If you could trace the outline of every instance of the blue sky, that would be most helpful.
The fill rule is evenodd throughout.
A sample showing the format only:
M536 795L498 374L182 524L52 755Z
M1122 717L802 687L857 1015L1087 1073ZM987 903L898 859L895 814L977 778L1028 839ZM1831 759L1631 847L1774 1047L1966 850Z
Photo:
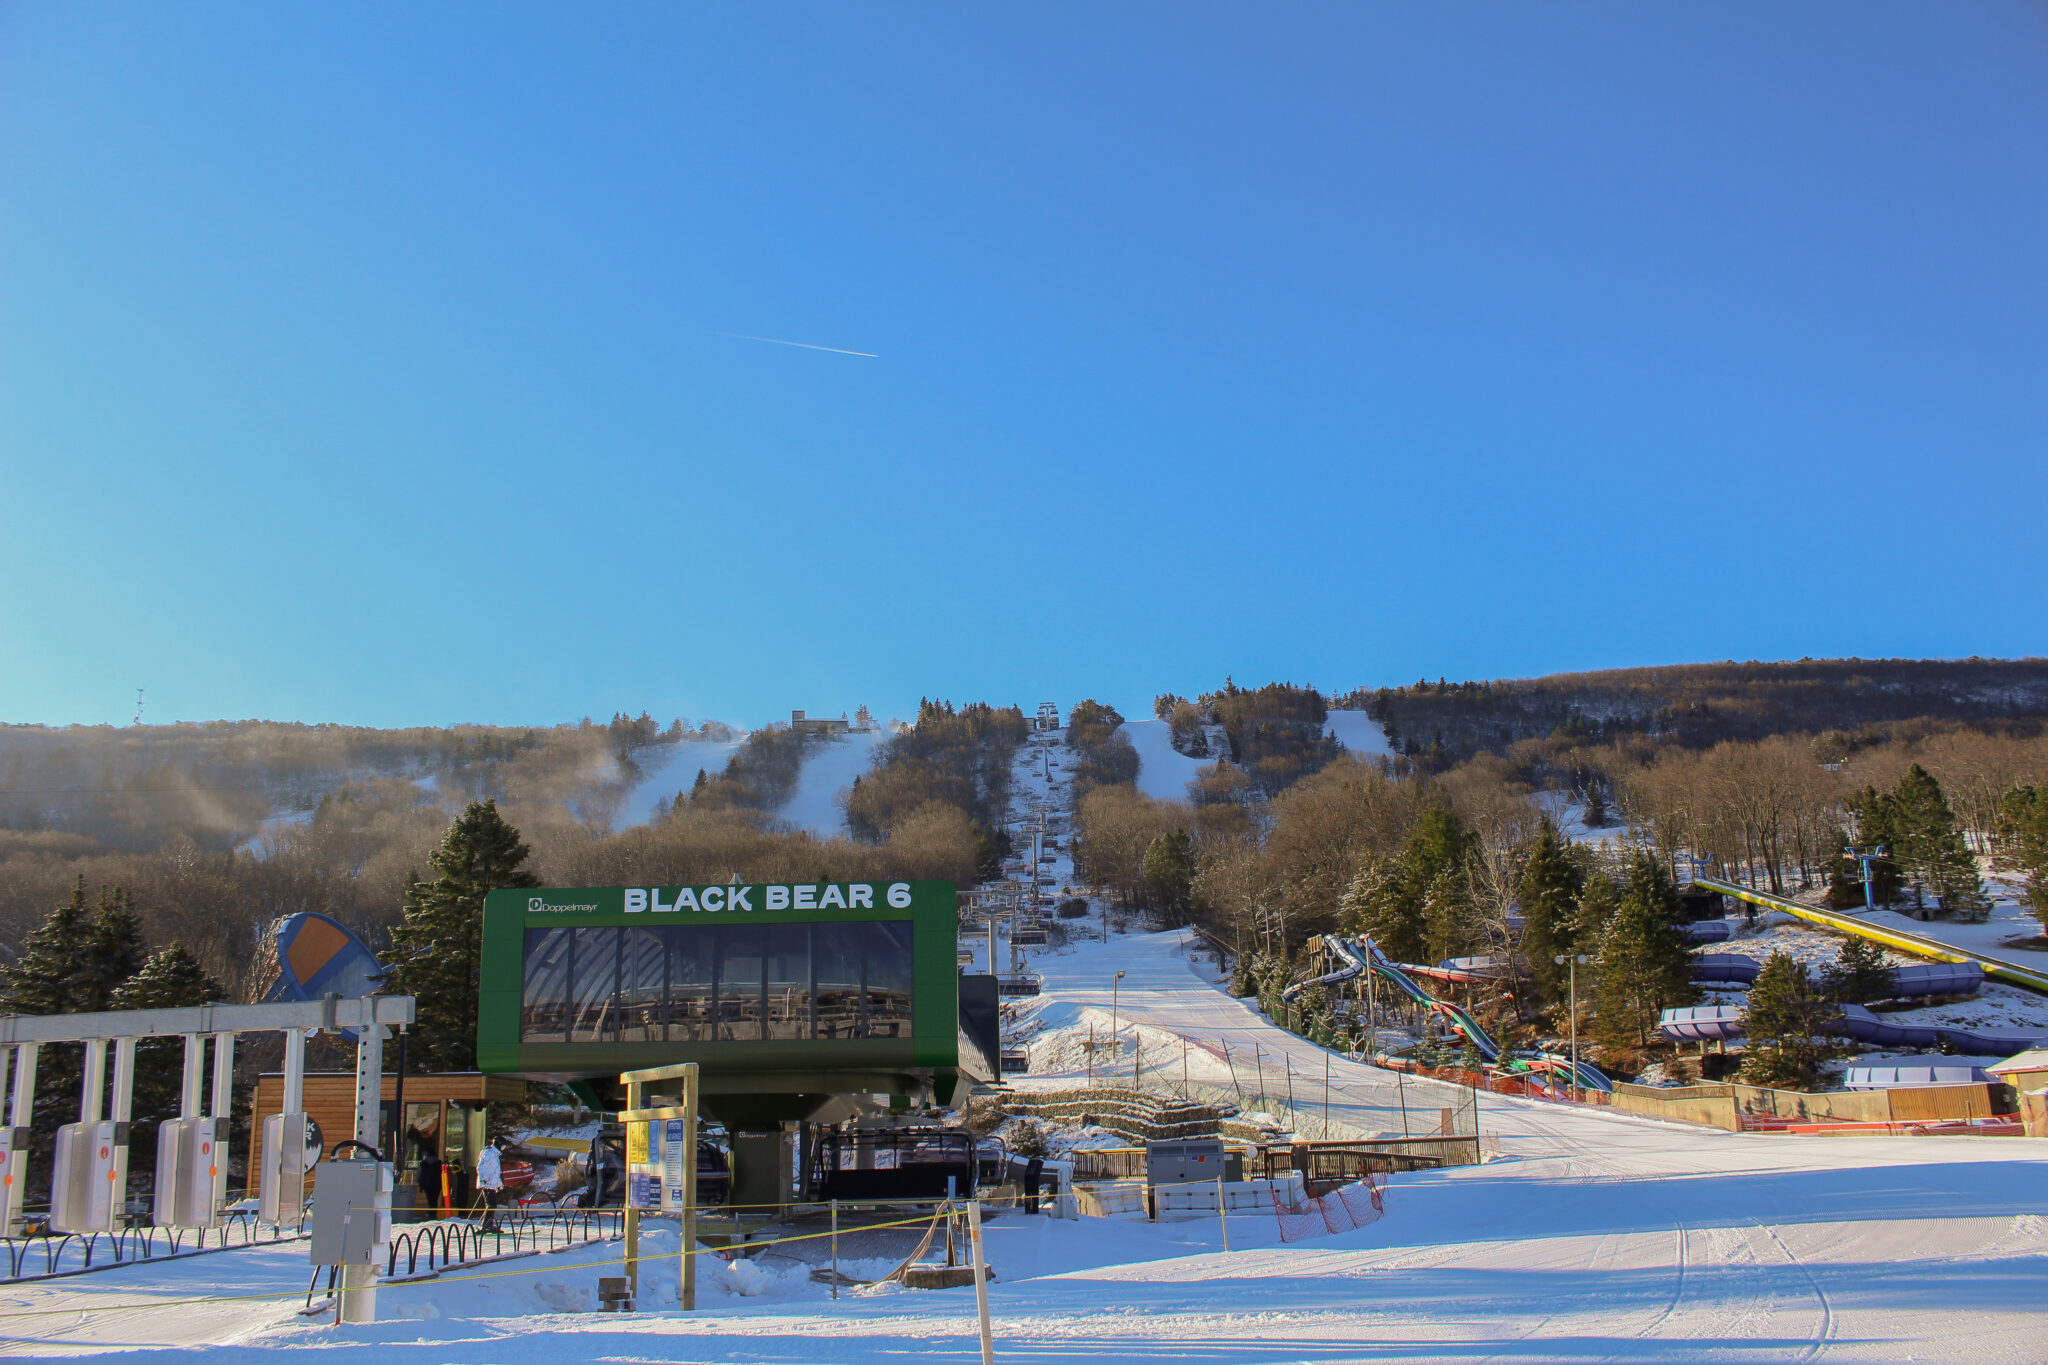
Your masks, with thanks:
M1141 709L1155 692L1284 678L1332 687L1726 658L2048 653L2040 515L2048 485L2048 12L2031 5L226 6L0 5L0 720L124 722L145 685L151 720L246 717L363 723L552 722L624 710L755 723L800 707L907 714L921 694L1031 704L1093 695ZM874 359L742 339L747 335L874 353Z

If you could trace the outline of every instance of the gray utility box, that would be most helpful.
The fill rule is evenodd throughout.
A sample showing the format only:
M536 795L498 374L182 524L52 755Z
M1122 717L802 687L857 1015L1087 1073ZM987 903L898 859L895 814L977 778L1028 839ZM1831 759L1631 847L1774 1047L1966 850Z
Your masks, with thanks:
M332 1160L316 1165L311 1228L310 1264L332 1266L376 1263L391 1238L393 1165L369 1160Z
M1219 1179L1234 1181L1242 1179L1241 1157L1226 1155L1223 1141L1214 1139L1154 1141L1147 1145L1147 1182L1154 1186L1187 1183L1212 1183Z

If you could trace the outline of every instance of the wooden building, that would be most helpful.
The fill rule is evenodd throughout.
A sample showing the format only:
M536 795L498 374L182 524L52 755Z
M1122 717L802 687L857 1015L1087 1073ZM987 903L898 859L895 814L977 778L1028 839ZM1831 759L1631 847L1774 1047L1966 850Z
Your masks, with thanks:
M454 1171L471 1172L485 1140L485 1111L490 1104L525 1102L528 1084L521 1080L477 1072L408 1074L405 1079L405 1121L401 1129L396 1111L396 1076L388 1072L383 1078L380 1150L399 1163L401 1183L429 1151ZM355 1136L355 1076L353 1072L309 1072L304 1076L303 1099L308 1117L318 1126L323 1154L331 1152L337 1143ZM261 1166L263 1118L283 1111L283 1074L267 1073L259 1077L251 1109L248 1195L256 1196ZM408 1138L403 1152L391 1151L391 1139L402 1131Z

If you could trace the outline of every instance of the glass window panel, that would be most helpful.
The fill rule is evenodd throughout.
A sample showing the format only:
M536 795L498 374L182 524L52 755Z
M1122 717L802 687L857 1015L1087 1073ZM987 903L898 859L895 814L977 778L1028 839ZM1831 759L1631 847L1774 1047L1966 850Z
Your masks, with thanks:
M667 1041L708 1041L711 1036L711 1016L716 964L716 929L712 927L676 926L660 929L668 950L669 989L667 1008Z
M618 1014L618 1039L622 1042L658 1042L664 1040L663 1023L667 974L667 949L659 929L635 927L622 930Z
M865 970L866 1006L865 1037L910 1037L913 970L912 927L909 921L867 923Z
M569 1042L611 1042L615 1034L617 1018L618 962L621 930L611 927L579 927L574 930Z
M809 1039L812 1035L812 998L810 936L813 925L794 924L774 929L769 936L767 963L767 1026L769 1039Z
M822 1040L861 1037L863 996L862 943L868 926L860 923L820 923L813 926L813 958L816 987L816 1037Z
M757 927L726 925L717 928L720 949L715 1015L715 1040L720 1041L758 1041L764 1038L764 932Z
M569 931L565 928L527 930L525 934L520 1037L522 1041L561 1042L567 1037L569 982Z

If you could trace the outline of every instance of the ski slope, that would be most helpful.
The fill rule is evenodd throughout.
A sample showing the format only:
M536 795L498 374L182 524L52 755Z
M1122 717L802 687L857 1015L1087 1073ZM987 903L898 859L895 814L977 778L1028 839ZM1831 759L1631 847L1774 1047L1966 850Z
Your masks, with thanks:
M1325 733L1334 737L1354 756L1365 759L1391 754L1392 750L1381 726L1363 711L1332 710L1326 713Z
M873 766L879 750L889 737L880 730L868 733L856 733L815 742L806 753L796 789L790 800L775 812L778 819L821 838L841 837L846 833L843 809L838 804L839 797L852 787L854 780Z
M1188 801L1188 787L1200 769L1213 763L1215 758L1192 758L1181 754L1171 745L1171 729L1167 721L1155 720L1126 721L1117 731L1129 740L1139 756L1140 767L1136 785L1143 794L1155 800L1182 802Z
M641 750L634 758L642 765L643 777L633 786L614 820L614 830L629 828L650 822L660 801L672 801L679 792L688 792L700 768L714 776L722 772L733 754L744 741L743 737L728 741L686 740Z

